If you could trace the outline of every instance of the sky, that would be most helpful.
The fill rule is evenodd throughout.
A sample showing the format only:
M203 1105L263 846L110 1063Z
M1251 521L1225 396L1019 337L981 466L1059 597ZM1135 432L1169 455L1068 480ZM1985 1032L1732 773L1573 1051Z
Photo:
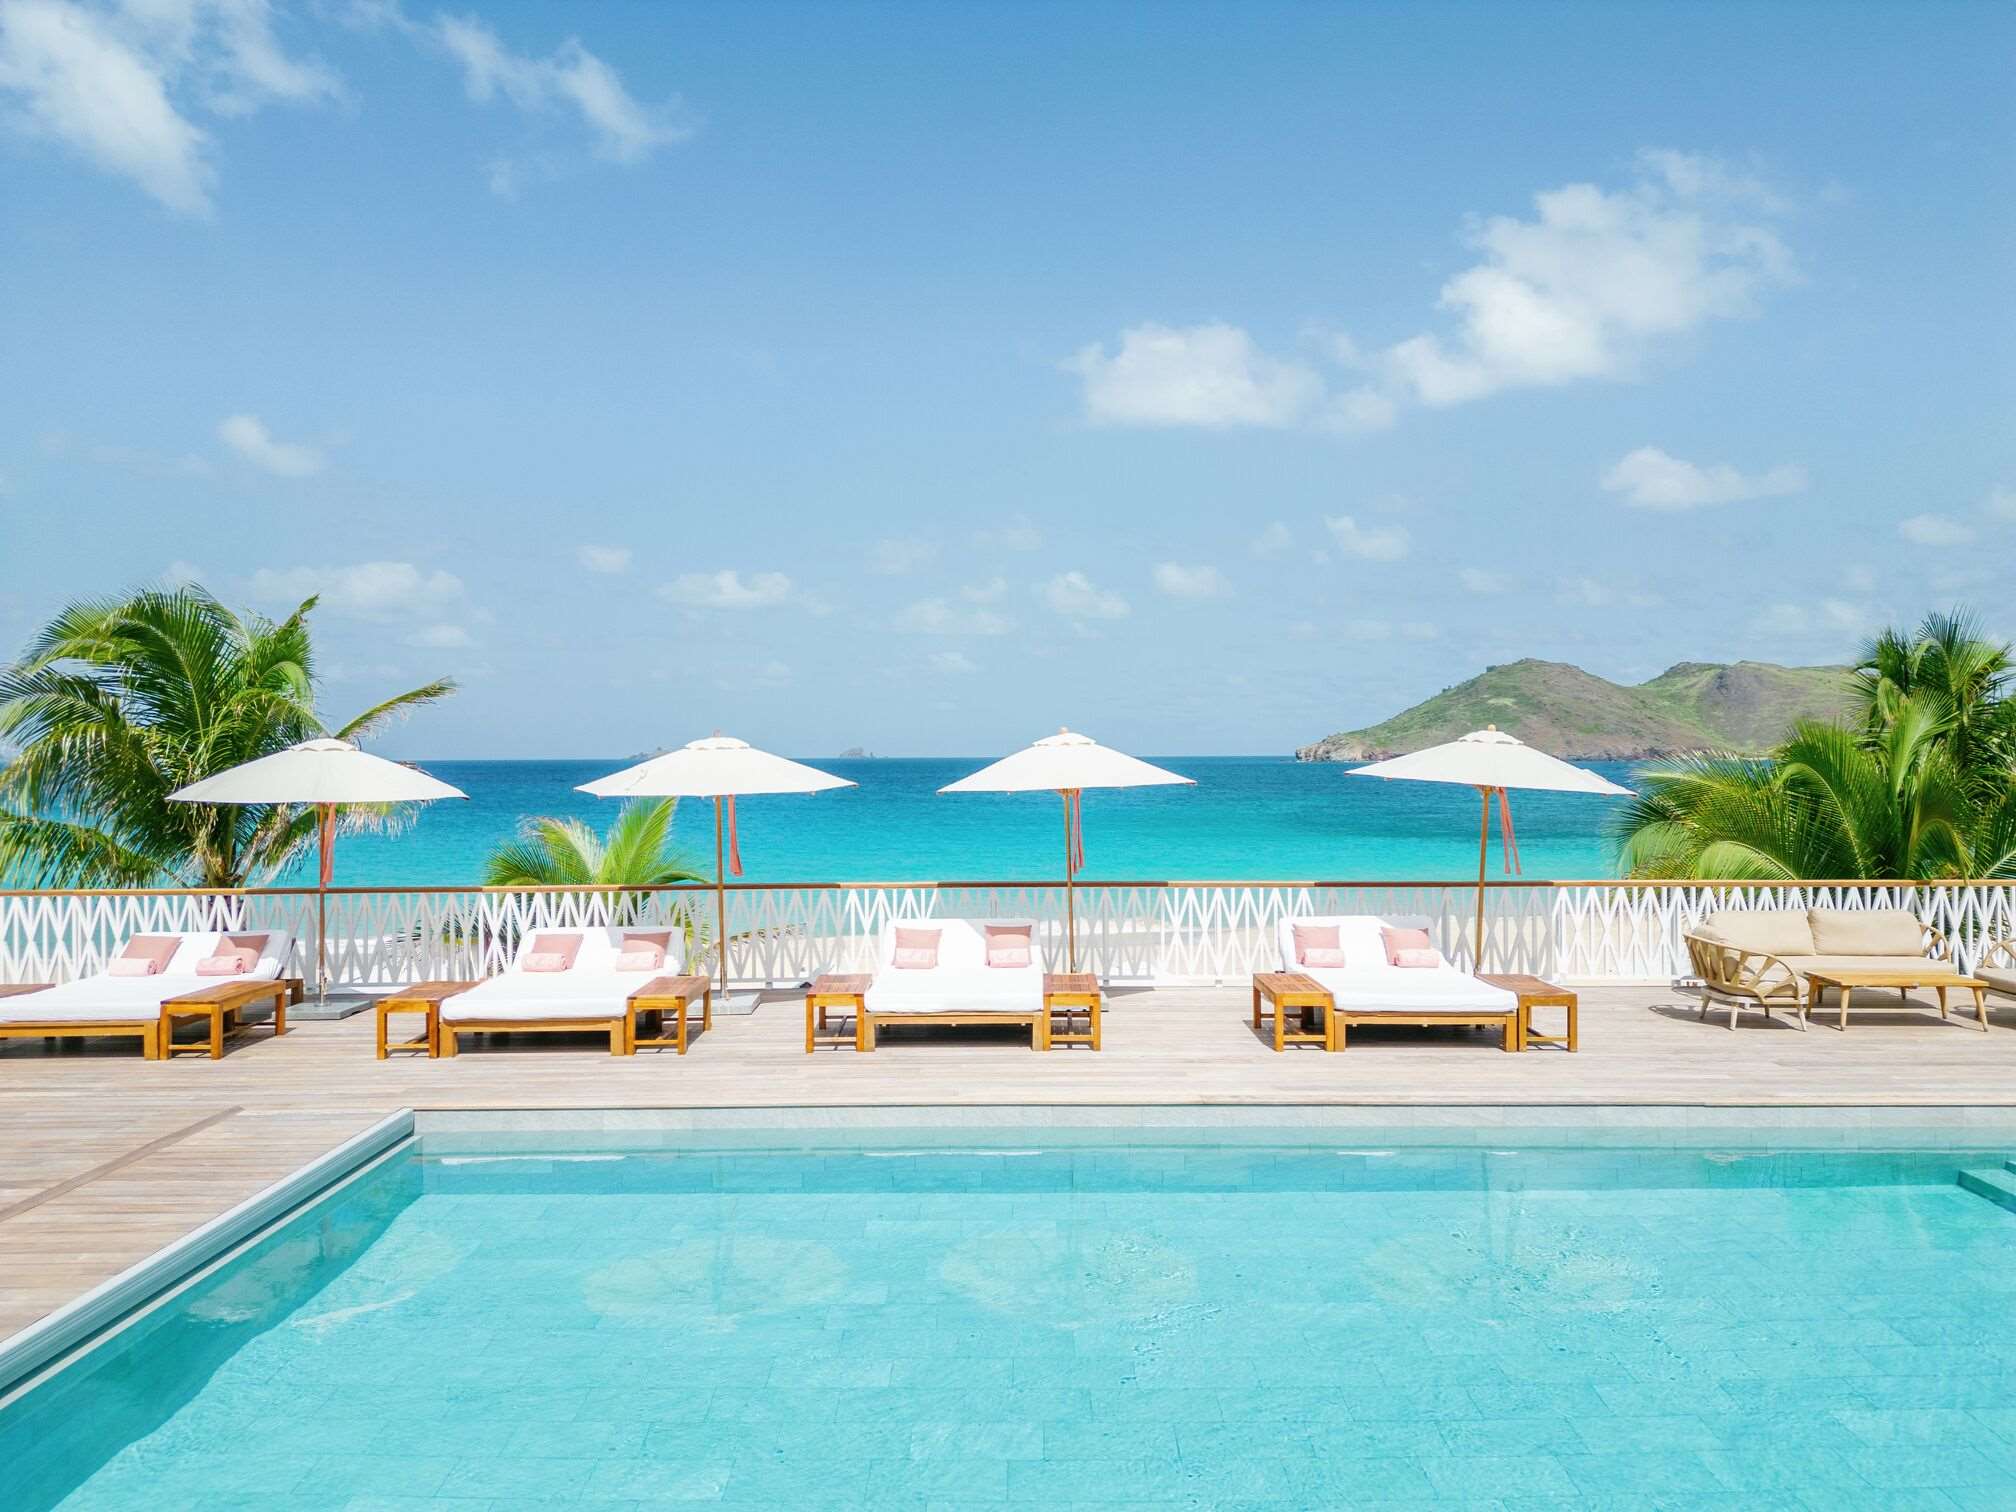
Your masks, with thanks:
M378 742L404 757L626 756L720 730L789 753L993 754L1066 724L1143 753L1263 753L1380 719L1494 663L1537 655L1636 682L1679 660L1842 661L1872 629L1962 604L2016 636L2007 589L2016 560L2016 7L1983 4L1195 5L429 4L411 0L0 0L0 655L73 599L198 580L236 607L281 616L310 593L330 722L437 675L461 689Z

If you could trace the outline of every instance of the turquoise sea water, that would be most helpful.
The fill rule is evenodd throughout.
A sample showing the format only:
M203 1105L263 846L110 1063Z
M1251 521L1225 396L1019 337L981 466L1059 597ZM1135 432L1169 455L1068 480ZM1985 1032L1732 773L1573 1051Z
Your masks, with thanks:
M1343 766L1277 758L1159 757L1154 760L1196 780L1196 787L1100 791L1084 800L1087 874L1090 879L1456 880L1475 876L1479 800L1469 789L1348 777ZM747 880L1036 880L1062 876L1062 807L1053 795L945 795L938 788L981 767L987 759L817 760L858 787L814 795L748 798L738 808ZM423 806L413 827L395 836L347 836L339 847L336 881L348 885L470 884L480 880L484 858L530 815L562 814L606 826L617 805L574 791L577 785L625 764L613 761L424 762L429 771L469 793L471 799ZM1614 876L1614 851L1603 828L1620 800L1532 792L1514 796L1517 833L1526 875L1546 879ZM690 801L680 806L678 836L709 875L713 861L712 805ZM1628 786L1630 768L1612 762L1594 767Z
M919 1138L907 1149L443 1159L402 1157L295 1221L0 1417L0 1476L10 1509L671 1507L701 1504L770 1508L1173 1507L2008 1508L2016 1498L2016 1215L1955 1185L1956 1170L2001 1156L1115 1145L963 1151Z

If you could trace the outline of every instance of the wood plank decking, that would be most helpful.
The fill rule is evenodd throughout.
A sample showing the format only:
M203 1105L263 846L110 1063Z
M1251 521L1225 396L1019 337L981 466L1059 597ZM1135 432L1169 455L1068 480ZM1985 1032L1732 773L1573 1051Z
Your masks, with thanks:
M875 1056L831 1045L805 1054L801 994L772 994L753 1017L718 1016L684 1058L668 1050L612 1058L605 1035L476 1042L455 1060L375 1059L371 1013L334 1023L294 1023L286 1037L237 1039L223 1058L143 1062L128 1041L46 1050L38 1040L0 1048L0 1338L19 1329L398 1108L546 1108L985 1104L1346 1103L2016 1105L2016 1003L1992 1000L1989 1034L1959 1019L1942 1023L1928 993L1905 1005L1867 1002L1844 1034L1817 1022L1808 1033L1746 1015L1733 1033L1717 1015L1699 1022L1691 995L1659 988L1584 989L1579 1055L1546 1048L1506 1056L1492 1033L1356 1028L1343 1055L1308 1049L1280 1055L1251 1026L1245 985L1110 994L1102 1049L1029 1054L1025 1032L889 1030Z

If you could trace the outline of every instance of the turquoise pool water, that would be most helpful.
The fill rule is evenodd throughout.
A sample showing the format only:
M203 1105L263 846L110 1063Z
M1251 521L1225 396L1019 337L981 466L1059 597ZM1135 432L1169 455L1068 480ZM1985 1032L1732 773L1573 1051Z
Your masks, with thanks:
M297 1219L0 1415L0 1502L11 1508L654 1507L708 1502L782 1508L971 1506L1986 1508L2016 1504L2016 1215L1957 1186L1957 1171L2004 1155L1381 1149L1354 1146L1161 1146L416 1158L405 1152Z

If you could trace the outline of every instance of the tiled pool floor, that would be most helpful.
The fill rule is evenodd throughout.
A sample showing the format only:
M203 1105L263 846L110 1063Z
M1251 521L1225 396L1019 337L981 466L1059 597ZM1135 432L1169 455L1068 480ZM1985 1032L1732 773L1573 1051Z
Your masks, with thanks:
M1226 1150L1168 1155L1071 1154L394 1161L0 1418L0 1475L16 1482L9 1507L652 1507L701 1502L797 1508L966 1506L1983 1508L2016 1506L2016 1213L1959 1189L1954 1170L1979 1160L1831 1156L1761 1165L1678 1153L1595 1158Z

